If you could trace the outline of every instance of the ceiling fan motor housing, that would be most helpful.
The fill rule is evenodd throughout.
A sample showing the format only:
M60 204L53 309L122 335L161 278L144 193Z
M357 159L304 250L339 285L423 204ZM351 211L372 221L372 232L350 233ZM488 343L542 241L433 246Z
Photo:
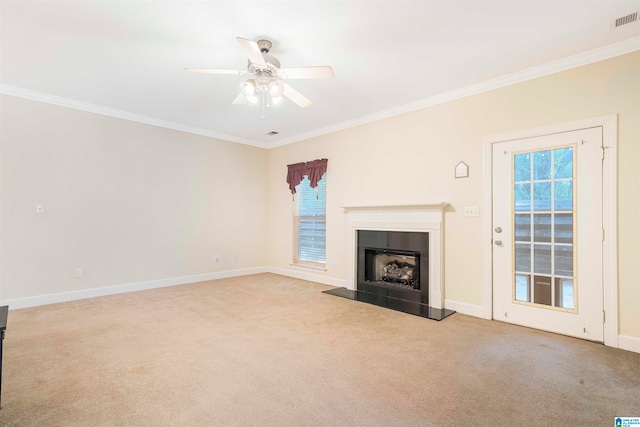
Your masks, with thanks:
M272 44L270 41L262 39L257 42L259 48L262 53L268 53L270 50L272 46Z
M266 64L254 64L249 59L247 68L249 72L254 74L260 71L265 71L275 76L279 75L280 62L274 57L264 52L262 55Z

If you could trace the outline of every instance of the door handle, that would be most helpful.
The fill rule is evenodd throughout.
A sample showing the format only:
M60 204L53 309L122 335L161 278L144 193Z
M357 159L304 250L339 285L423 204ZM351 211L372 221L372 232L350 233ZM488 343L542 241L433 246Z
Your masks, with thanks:
M502 232L502 228L500 227L496 227L495 230L496 233L500 233Z
M495 245L500 246L502 246L502 242L501 240L497 240L493 243L495 243Z

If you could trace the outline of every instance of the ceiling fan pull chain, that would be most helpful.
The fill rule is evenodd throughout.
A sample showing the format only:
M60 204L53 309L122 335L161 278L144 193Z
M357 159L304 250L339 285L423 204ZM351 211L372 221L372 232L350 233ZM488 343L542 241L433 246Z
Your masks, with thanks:
M261 92L262 104L262 120L264 120L266 119L265 110L265 98L266 96L264 92Z

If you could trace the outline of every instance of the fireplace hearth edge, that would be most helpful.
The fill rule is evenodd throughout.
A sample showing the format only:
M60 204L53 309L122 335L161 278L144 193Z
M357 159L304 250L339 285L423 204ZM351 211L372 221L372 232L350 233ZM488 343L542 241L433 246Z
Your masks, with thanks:
M373 293L357 290L351 290L343 287L327 290L322 292L328 294L374 305L438 321L439 321L456 312L454 310L433 308L428 305L417 302L409 301L390 297L386 295Z

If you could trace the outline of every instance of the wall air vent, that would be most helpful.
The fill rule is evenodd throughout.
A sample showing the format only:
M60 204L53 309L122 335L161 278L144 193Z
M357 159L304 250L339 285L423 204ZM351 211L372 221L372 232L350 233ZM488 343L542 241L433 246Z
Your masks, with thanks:
M613 27L615 28L638 21L638 18L639 12L635 12L616 19L613 23Z
M280 132L275 131L271 131L267 133L267 135L272 136L276 135Z

